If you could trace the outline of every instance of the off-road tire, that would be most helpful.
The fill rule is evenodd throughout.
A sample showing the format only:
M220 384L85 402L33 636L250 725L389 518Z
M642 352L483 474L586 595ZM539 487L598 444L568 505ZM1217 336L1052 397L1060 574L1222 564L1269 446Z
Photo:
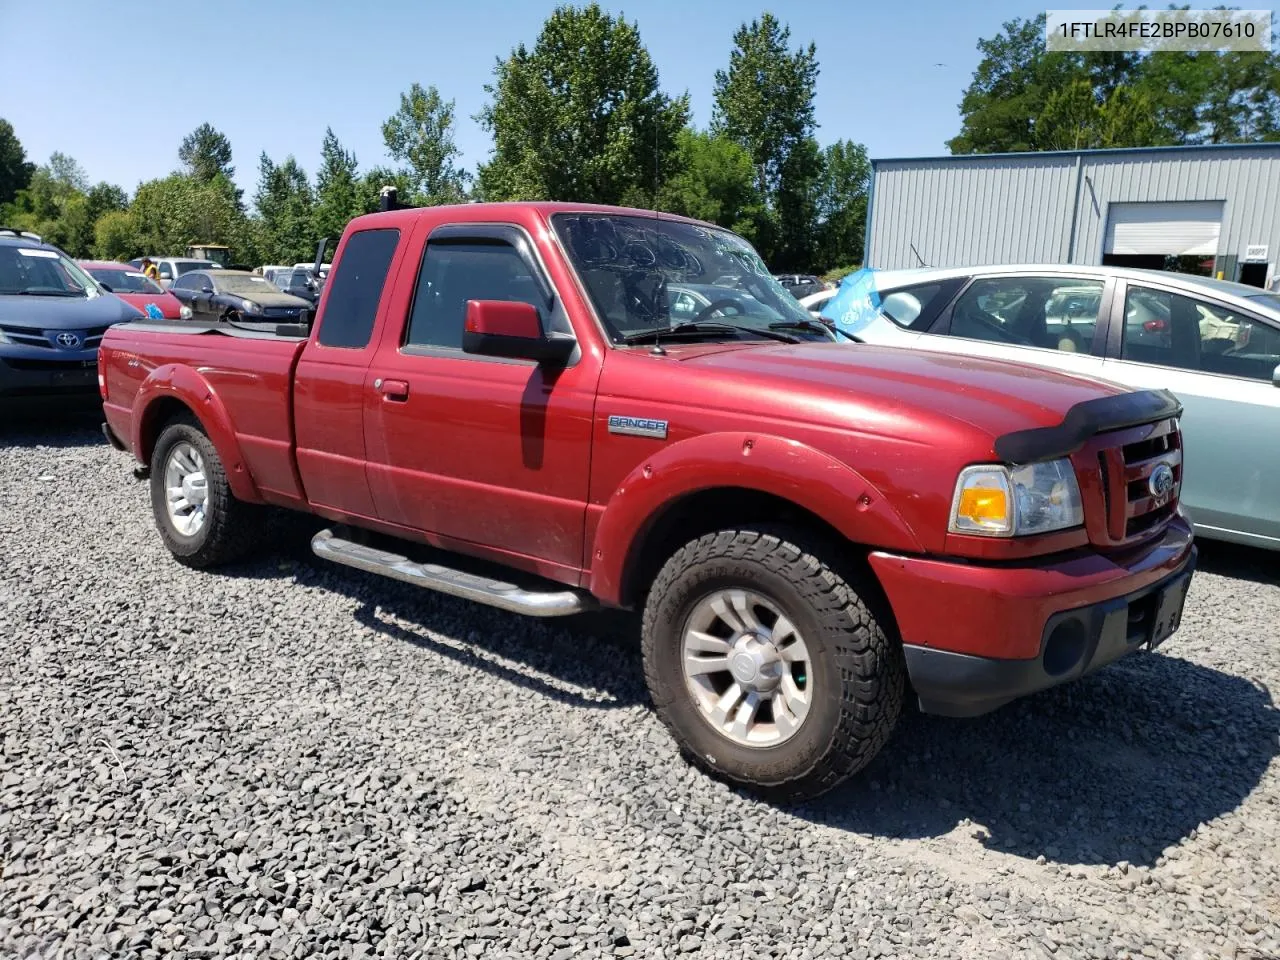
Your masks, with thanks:
M645 602L642 624L642 649L646 681L658 714L690 761L709 773L778 803L813 799L864 768L887 742L901 712L905 683L905 668L901 645L881 594L869 575L823 560L836 552L808 544L798 531L771 526L718 531L690 542L670 557L657 576ZM814 663L814 700L801 727L791 738L769 748L737 744L713 728L688 690L681 661L684 625L694 606L711 592L733 586L753 590L775 601L802 633Z
M223 464L214 445L194 416L184 415L170 420L163 429L153 449L150 464L150 494L156 525L165 546L180 563L195 568L209 568L242 559L260 545L263 535L264 508L237 500L230 489ZM171 448L181 441L189 442L198 451L204 463L207 486L206 518L202 527L192 536L185 536L176 529L170 519L166 503L165 482L165 465Z

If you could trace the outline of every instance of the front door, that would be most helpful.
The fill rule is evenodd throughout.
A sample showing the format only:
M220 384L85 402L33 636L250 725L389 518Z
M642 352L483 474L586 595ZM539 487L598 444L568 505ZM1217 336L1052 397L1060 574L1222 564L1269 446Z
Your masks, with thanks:
M1183 404L1184 470L1182 500L1199 530L1262 546L1280 547L1280 390L1272 381L1280 364L1280 325L1217 302L1164 287L1129 282L1117 302L1108 357L1104 364L1104 376L1134 387L1170 389Z
M372 382L365 406L369 480L379 518L437 536L446 546L501 560L565 582L575 582L582 565L594 401L600 366L579 349L565 367L548 367L529 361L474 356L460 350L468 300L526 301L539 309L545 329L573 333L559 297L554 297L527 233L512 225L453 225L436 228L422 248L413 300L401 322L391 322L369 371Z

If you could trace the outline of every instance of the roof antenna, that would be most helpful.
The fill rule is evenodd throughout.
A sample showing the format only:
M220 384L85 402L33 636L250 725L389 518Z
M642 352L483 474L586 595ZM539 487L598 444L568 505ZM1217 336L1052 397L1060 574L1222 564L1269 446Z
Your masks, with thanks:
M661 119L655 116L653 141L654 153L654 162L652 204L655 221L655 266L658 266L657 261L661 236L661 220L658 209L659 171L659 146L658 133ZM665 356L667 352L660 342L660 327L655 327L654 345L650 351L650 355ZM655 301L657 291L663 284L659 272L659 281L655 288ZM653 306L656 311L656 301Z
M912 251L915 255L921 267L928 267L928 265L921 256L915 247L914 244L909 242L909 245Z

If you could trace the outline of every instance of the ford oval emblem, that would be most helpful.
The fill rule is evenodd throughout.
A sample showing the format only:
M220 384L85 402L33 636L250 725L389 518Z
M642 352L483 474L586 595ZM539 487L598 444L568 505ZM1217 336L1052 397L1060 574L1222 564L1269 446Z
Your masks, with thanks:
M1151 497L1160 504L1166 501L1172 493L1175 483L1173 469L1168 463L1162 462L1154 468L1148 479L1148 487Z

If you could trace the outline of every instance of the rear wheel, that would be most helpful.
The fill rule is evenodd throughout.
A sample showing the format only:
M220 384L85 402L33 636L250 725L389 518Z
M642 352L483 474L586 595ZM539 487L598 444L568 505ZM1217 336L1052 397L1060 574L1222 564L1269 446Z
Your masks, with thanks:
M165 545L177 560L192 567L208 567L240 559L256 546L261 528L261 508L235 499L228 484L224 467L215 447L194 417L184 416L173 420L164 427L153 450L151 461L151 498L156 524Z
M874 585L847 571L838 572L790 531L764 528L721 531L690 542L663 565L645 604L642 633L646 676L657 711L691 760L709 772L778 800L800 800L819 795L866 766L888 739L900 713L905 675L900 645L891 637L887 614L877 616Z

